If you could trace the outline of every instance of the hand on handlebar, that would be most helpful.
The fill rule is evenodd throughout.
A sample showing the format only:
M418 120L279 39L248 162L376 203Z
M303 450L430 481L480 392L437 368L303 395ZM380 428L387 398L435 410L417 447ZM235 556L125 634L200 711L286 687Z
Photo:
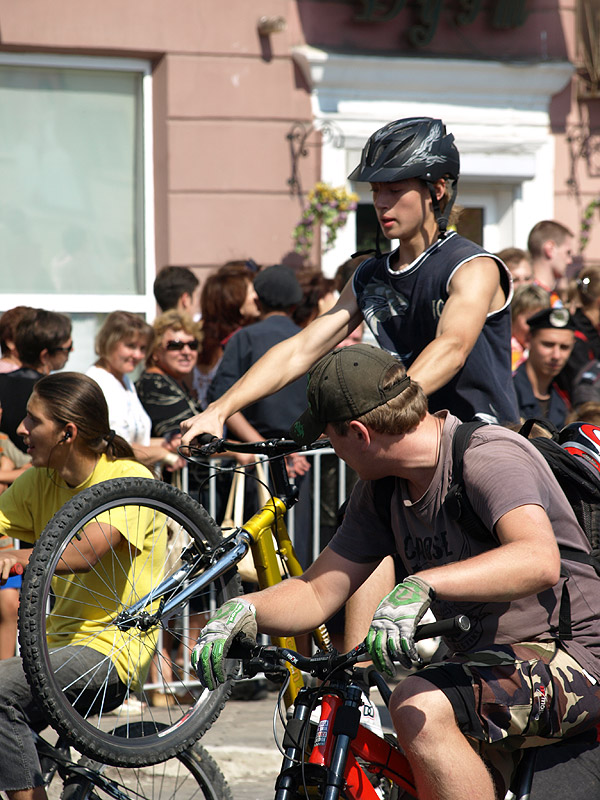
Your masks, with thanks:
M310 469L310 463L306 457L299 453L292 453L285 458L288 475L291 478L299 477L307 473Z
M199 414L181 422L180 426L182 435L181 445L191 445L197 437L205 433L212 434L218 438L223 436L224 420L219 413L210 406L206 410Z
M375 613L366 640L367 649L377 669L391 676L395 674L394 661L398 661L405 667L419 666L422 662L415 645L415 632L418 624L428 609L435 594L433 588L426 582L415 576L410 576L397 586L382 600Z
M225 674L224 661L236 635L241 633L255 640L257 635L256 611L253 605L242 598L237 598L224 603L218 610L201 632L197 643L191 652L191 664L196 673L201 684L208 689L213 690L226 681L228 676Z

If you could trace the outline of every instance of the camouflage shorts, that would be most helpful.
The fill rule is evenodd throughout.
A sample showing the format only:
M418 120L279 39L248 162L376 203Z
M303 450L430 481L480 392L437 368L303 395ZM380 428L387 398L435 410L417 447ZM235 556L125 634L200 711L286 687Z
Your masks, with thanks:
M555 642L544 643L522 643L511 646L498 645L477 653L457 655L442 664L433 664L419 672L419 677L427 679L444 692L452 704L461 731L470 738L496 774L500 771L505 784L511 771L518 761L518 753L522 748L551 744L562 738L574 736L600 723L600 684Z

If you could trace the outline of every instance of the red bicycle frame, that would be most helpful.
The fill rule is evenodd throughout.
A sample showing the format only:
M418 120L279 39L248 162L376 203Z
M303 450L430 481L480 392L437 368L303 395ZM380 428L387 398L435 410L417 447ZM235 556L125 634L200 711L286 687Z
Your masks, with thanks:
M416 797L416 791L410 767L404 755L392 744L361 725L356 736L351 743L344 774L346 784L345 793L352 800L380 800L363 767L358 763L357 758L363 759L369 772L384 776ZM335 740L333 732L336 713L343 703L338 695L328 694L321 698L321 715L309 763L329 767Z

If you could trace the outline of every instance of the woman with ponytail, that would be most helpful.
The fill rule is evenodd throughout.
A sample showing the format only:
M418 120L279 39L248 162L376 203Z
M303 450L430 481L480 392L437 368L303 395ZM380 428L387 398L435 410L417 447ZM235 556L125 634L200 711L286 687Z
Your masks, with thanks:
M54 513L79 492L97 483L119 477L152 477L148 469L135 460L131 446L110 428L106 401L100 388L94 380L78 372L48 374L36 384L27 405L27 415L18 428L32 460L32 468L23 473L0 497L0 534L31 542L35 542ZM123 634L127 641L115 642L114 633L103 633L104 618L92 613L82 624L69 610L70 598L66 592L55 604L49 618L47 632L55 674L75 691L81 675L101 687L110 680L113 707L120 705L126 697L125 683L131 663L139 663L138 676L142 681L151 659L154 644L138 634ZM110 522L87 525L77 550L68 546L61 561L81 577L73 591L80 605L84 594L92 600L106 594L98 583L97 571L86 572L90 563L115 558L115 552L123 551L122 567L107 574L122 575L118 589L124 598L131 589L131 576L135 572L135 586L143 593L151 588L151 577L164 566L166 541L155 535L151 519L137 519L134 525L123 515L111 515ZM42 800L44 795L42 775L31 728L39 730L46 725L40 708L34 703L19 656L0 661L0 788L12 800ZM0 580L6 580L10 567L17 562L26 565L30 551L7 550L0 556ZM60 633L61 646L53 650L53 638ZM109 616L116 609L106 608L105 613ZM114 653L111 663L105 655Z

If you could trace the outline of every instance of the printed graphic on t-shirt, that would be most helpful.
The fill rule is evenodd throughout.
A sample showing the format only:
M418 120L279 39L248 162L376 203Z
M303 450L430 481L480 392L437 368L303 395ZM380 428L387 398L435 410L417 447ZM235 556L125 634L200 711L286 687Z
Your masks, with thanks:
M360 305L366 322L376 338L380 343L385 343L385 349L397 356L405 363L412 355L412 349L407 352L398 352L397 348L392 346L391 340L386 334L386 328L393 319L406 316L410 304L407 299L402 293L395 291L387 281L373 277L364 287L360 300Z

